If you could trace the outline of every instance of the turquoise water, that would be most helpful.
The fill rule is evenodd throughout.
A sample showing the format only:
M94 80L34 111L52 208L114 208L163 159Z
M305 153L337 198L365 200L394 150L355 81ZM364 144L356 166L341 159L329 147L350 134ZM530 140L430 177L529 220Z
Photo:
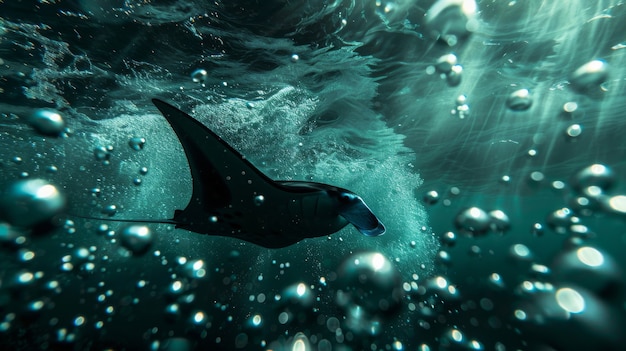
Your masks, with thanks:
M624 184L626 145L624 141L626 42L626 5L619 1L542 2L450 0L428 1L164 1L20 1L0 3L0 240L0 345L5 349L182 350L208 349L337 350L622 350L626 302L624 294L626 190ZM191 200L191 177L183 149L167 122L150 101L153 97L168 101L209 127L272 179L323 182L348 189L360 195L388 229L382 237L364 237L351 225L328 237L309 238L283 249L268 249L235 238L192 233L170 225L115 222L107 219L168 219Z

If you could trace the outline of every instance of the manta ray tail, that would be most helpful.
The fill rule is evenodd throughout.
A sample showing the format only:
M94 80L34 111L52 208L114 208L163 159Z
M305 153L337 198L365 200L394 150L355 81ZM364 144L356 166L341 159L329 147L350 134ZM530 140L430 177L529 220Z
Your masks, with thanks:
M104 221L120 222L135 223L150 223L171 224L176 225L181 224L173 219L129 219L107 218L99 217L87 216L72 214L68 214L68 216L80 218L84 219Z

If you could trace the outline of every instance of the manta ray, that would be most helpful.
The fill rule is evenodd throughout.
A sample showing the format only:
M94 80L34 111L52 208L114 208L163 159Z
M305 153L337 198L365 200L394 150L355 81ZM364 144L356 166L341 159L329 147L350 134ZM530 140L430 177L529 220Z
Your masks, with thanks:
M268 248L279 248L288 246L307 238L328 236L351 224L363 234L370 237L384 234L386 228L360 197L349 190L326 184L313 182L272 180L258 169L241 154L206 126L178 108L158 99L151 100L168 122L182 145L188 161L192 179L192 197L185 208L175 210L172 219L151 222L172 223L177 228L203 234L233 237Z

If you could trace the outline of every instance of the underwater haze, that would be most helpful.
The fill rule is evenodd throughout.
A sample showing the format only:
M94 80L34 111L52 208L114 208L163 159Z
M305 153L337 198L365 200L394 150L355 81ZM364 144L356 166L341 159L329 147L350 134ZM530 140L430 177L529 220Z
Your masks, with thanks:
M421 350L624 350L626 339L626 3L620 0L519 1L511 0L230 0L0 0L0 350ZM203 235L165 223L191 202L192 186L190 163L171 125L150 101L155 98L168 102L203 123L272 180L326 183L356 192L386 227L385 235L369 238L350 225L329 236L306 238L296 230L293 245L273 250L227 235Z

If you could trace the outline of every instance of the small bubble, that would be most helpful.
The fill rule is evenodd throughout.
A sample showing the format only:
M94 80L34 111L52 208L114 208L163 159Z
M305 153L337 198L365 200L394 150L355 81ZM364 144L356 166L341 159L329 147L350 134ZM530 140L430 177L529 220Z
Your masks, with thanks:
M439 71L446 74L450 72L453 66L457 64L457 56L453 54L447 54L438 58L436 64L435 63L435 68Z
M295 63L299 61L300 58L299 55L295 54L293 54L290 59L291 61L291 62Z
M262 206L265 201L265 199L263 195L258 195L254 197L254 204L257 206Z
M278 317L278 320L280 324L286 324L289 320L289 314L286 312L281 312Z
M51 174L56 174L58 172L58 168L56 166L52 165L51 165L46 168L46 172L47 172Z
M98 146L93 151L95 159L99 161L108 161L110 158L110 152L106 147L102 146Z
M560 234L564 234L570 231L570 226L578 222L578 218L573 216L572 211L568 208L561 208L549 214L546 219L546 223L551 229Z
M531 233L535 236L542 236L544 233L544 229L542 224L540 223L534 223L531 228Z
M115 205L109 205L102 208L101 213L110 216L114 216L117 212L117 206Z
M491 230L497 233L501 233L502 234L510 229L510 220L508 216L503 211L499 210L491 210L489 214L491 221L490 226Z
M85 322L85 318L83 316L79 316L74 319L74 325L78 327L78 326L82 326Z
M462 78L463 68L461 65L455 64L457 65L452 66L450 71L446 76L446 80L449 86L454 87L454 86L458 86L461 82Z
M120 236L121 244L125 247L130 250L135 254L139 255L147 252L153 241L153 236L152 232L148 226L142 225L130 225L122 230Z
M566 135L571 138L575 138L580 136L582 133L582 129L581 125L577 124L573 124L566 128Z
M528 261L532 259L532 255L529 248L526 246L522 244L515 244L511 246L509 250L511 257L517 261Z
M432 190L425 193L422 198L424 203L431 205L435 204L437 203L439 199L439 195L437 191L433 190Z
M477 207L472 207L462 211L458 213L455 219L455 226L463 233L472 236L480 235L484 234L489 230L490 226L491 219L489 215L483 210Z
M575 102L566 102L563 107L563 111L568 114L574 113L578 108L578 104Z
M443 266L450 266L452 262L452 258L450 254L446 251L442 250L438 252L436 259L437 259L437 263Z
M545 178L544 174L543 173L538 171L533 171L529 176L529 180L535 183L539 183L543 181Z
M530 91L527 89L520 89L515 91L508 96L506 103L508 108L514 111L522 111L526 110L531 107L532 103L532 97Z
M141 137L134 137L129 140L128 144L130 148L136 151L142 150L143 149L146 142L146 139Z
M139 173L142 175L146 175L148 172L148 168L146 167L142 167L139 169Z
M205 262L202 260L191 260L193 261L186 262L183 266L183 271L188 278L195 279L204 279L207 275L207 268Z
M197 69L191 73L191 77L193 82L196 83L205 83L207 79L208 73L205 69Z
M448 247L454 247L457 241L456 233L448 231L450 232L443 233L440 237L440 240L441 244Z

